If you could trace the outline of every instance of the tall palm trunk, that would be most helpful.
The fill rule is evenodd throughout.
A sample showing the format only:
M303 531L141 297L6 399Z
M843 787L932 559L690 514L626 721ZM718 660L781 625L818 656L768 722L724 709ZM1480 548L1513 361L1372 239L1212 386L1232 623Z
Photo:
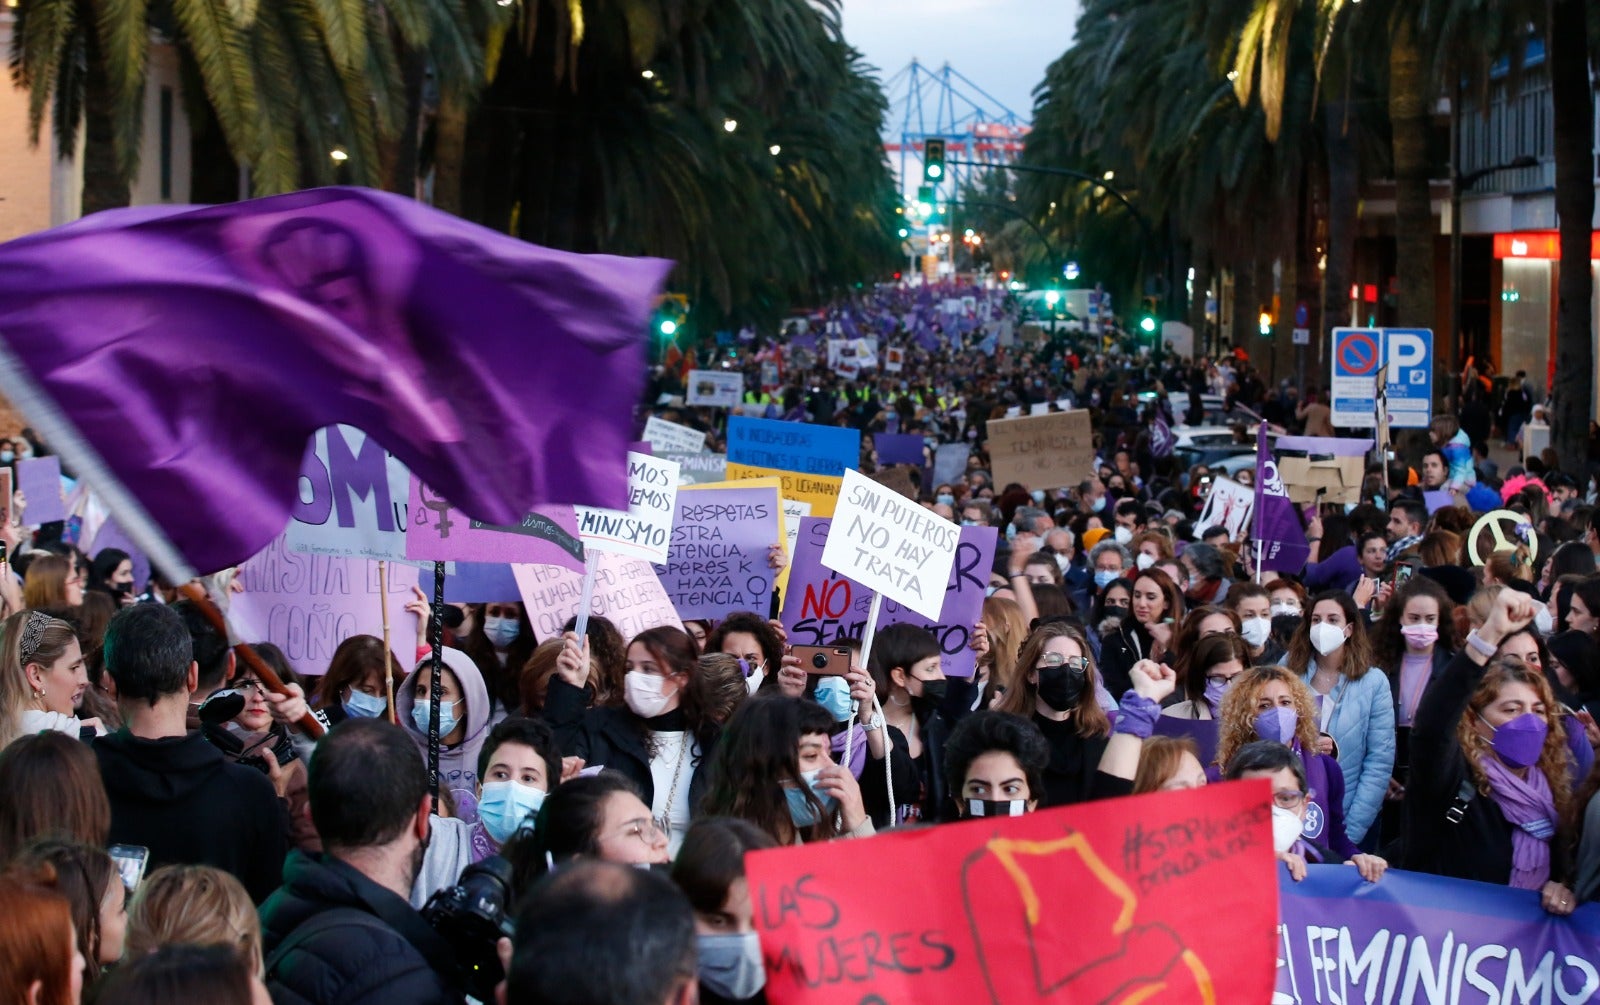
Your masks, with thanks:
M1396 186L1397 272L1399 281L1398 320L1405 327L1433 328L1436 303L1434 279L1435 233L1431 203L1427 140L1430 101L1423 61L1414 26L1408 17L1399 18L1390 49L1389 109L1393 135L1392 146Z
M81 211L84 216L106 209L125 207L131 203L131 183L122 171L113 119L114 99L103 59L100 55L98 33L91 29L84 32L86 55L84 70L84 123L83 180Z
M434 159L433 206L455 215L462 215L463 167L466 149L468 113L466 100L454 92L441 92L434 120Z
M1326 358L1330 329L1347 324L1349 313L1349 290L1354 274L1354 253L1360 183L1359 156L1348 130L1349 105L1342 101L1328 103L1323 113L1328 164L1326 268L1323 275L1322 326L1313 336L1307 371L1311 374L1325 373L1321 364Z
M1259 306L1257 281L1258 269L1254 260L1236 262L1233 271L1234 276L1231 345L1243 347L1251 346L1253 338L1258 337L1258 312Z
M1548 46L1551 81L1556 179L1556 206L1560 227L1560 261L1552 438L1562 468L1575 474L1585 469L1588 423L1593 417L1592 382L1594 375L1591 316L1594 289L1591 261L1591 233L1595 204L1594 177L1594 102L1585 8L1589 0L1552 0Z

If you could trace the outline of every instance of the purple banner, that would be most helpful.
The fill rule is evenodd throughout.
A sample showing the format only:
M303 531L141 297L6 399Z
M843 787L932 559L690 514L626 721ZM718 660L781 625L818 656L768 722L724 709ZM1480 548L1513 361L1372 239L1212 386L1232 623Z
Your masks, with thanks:
M902 434L880 433L873 436L873 443L880 467L885 467L901 464L910 464L922 469L926 463L925 452L926 440L921 434Z
M1279 865L1281 901L1276 1002L1294 1005L1319 1003L1404 1002L1473 1005L1594 1002L1600 993L1600 905L1586 904L1566 919L1553 916L1542 909L1538 892L1390 869L1375 885L1364 882L1354 868L1341 865L1311 866L1305 879L1296 884Z
M520 526L490 525L471 519L413 478L408 506L409 521L406 534L406 555L408 559L497 563L524 563L561 565L581 572L584 566L582 544L578 537L576 515L572 507L550 505L526 516Z
M1303 570L1310 555L1310 548L1298 510L1288 495L1279 475L1276 459L1269 451L1266 433L1267 425L1264 421L1258 428L1258 448L1255 484L1254 527L1253 539L1259 544L1258 564L1262 570L1297 574Z
M865 587L821 566L821 558L832 519L807 517L803 518L792 558L788 590L784 597L781 619L791 644L826 645L841 636L860 639L864 631L872 594ZM915 624L928 630L940 644L944 674L968 679L975 673L975 657L968 645L972 626L980 619L998 536L995 527L961 527L957 550L939 619L930 620L886 597L882 605L879 629L892 624Z
M16 489L24 494L27 506L21 515L22 524L32 526L64 520L67 514L61 479L59 457L50 456L19 461L16 465Z
M768 560L769 547L784 540L779 494L776 488L706 488L678 492L668 563L654 567L680 618L720 620L737 611L753 612L764 618L768 617L775 573Z
M477 603L516 602L521 600L521 591L509 564L465 562L457 562L455 574L446 575L444 596L447 603ZM423 591L431 596L431 589Z
M1373 450L1374 441L1370 439L1300 436L1278 436L1274 442L1275 449L1300 452L1316 455L1351 456L1361 456Z

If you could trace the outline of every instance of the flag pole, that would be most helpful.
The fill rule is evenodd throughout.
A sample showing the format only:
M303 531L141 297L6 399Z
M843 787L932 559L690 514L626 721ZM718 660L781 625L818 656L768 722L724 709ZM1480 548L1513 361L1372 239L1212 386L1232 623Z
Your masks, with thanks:
M393 659L391 647L391 629L388 602L388 588L387 561L379 559L378 564L384 657L384 674L388 720L392 723L397 724L393 684Z
M427 764L432 814L438 814L440 780L439 776L440 754L440 707L442 699L442 637L444 614L444 589L446 574L446 562L434 561L433 615L430 630L432 650L430 664L430 693L428 725L428 751Z

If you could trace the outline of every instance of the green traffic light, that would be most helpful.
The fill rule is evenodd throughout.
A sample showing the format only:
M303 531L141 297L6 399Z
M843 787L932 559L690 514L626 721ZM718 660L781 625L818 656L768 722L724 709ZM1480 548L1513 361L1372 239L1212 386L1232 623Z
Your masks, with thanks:
M1156 320L1150 316L1145 316L1140 323L1140 327L1142 331L1148 334L1153 334L1156 330Z
M942 166L938 164L929 164L926 173L928 178L937 179L942 177L943 171Z
M676 322L669 319L660 322L659 327L660 332L666 336L671 336L677 332L678 326Z

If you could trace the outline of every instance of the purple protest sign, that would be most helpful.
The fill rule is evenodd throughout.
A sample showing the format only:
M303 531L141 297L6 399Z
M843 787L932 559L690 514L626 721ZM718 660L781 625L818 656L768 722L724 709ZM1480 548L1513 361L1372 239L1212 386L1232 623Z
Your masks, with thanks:
M145 553L136 546L114 518L108 517L101 525L88 543L82 546L85 553L92 557L109 548L121 550L128 554L133 565L133 588L136 593L143 592L150 579L151 563Z
M1448 1002L1458 1005L1522 1002L1593 1002L1600 991L1600 972L1595 949L1600 943L1600 906L1586 903L1568 918L1555 917L1541 908L1539 892L1389 869L1378 883L1366 883L1354 869L1340 865L1310 866L1305 879L1296 884L1279 865L1280 913L1276 1002Z
M768 563L768 548L783 541L780 494L776 488L708 488L681 491L677 497L668 562L655 568L665 591L681 618L720 620L737 611L754 612L764 618L768 615L775 572Z
M26 507L20 517L23 524L33 526L65 519L67 514L62 488L60 462L57 456L20 460L16 465L16 490L22 492L26 500Z
M873 435L873 445L878 457L880 468L902 464L909 464L921 468L925 465L925 451L926 441L921 434L900 434L881 433Z
M413 478L410 487L406 541L406 558L416 560L480 562L497 564L524 563L560 565L582 572L584 550L578 536L575 510L567 506L546 506L526 516L520 526L490 525L471 519Z
M596 573L590 614L608 618L627 641L649 628L663 626L682 628L682 622L649 562L611 552L595 552ZM562 566L519 564L512 567L526 610L537 636L542 639L558 637L564 624L576 615L581 602L583 574Z
M510 565L489 563L457 562L454 574L447 574L445 581L445 598L447 603L475 603L514 602L520 600L521 594Z
M1424 490L1423 495L1425 504L1427 508L1427 512L1431 515L1440 509L1455 506L1455 499L1449 491L1441 490Z
M791 561L789 584L780 618L792 644L825 645L841 636L860 639L865 629L872 595L865 587L822 566L821 559L832 521L828 518L804 517ZM943 670L947 676L969 678L975 673L975 657L968 645L972 626L979 620L998 537L996 528L963 526L957 545L957 551L938 620L929 619L885 597L877 628L893 624L915 624L933 633L941 649Z
M338 645L353 635L366 634L381 638L383 619L377 560L291 551L281 535L269 547L240 566L237 579L244 591L230 595L228 619L235 634L244 642L270 642L281 648L297 673L316 676L325 673ZM419 579L417 567L391 563L388 570L388 604L392 645L402 657L408 656L417 631L417 617L403 609Z
M1262 422L1258 431L1258 448L1255 484L1254 523L1253 539L1259 546L1258 564L1260 569L1298 574L1304 567L1310 555L1310 548L1300 516L1279 475L1275 456L1270 453L1267 440L1267 424Z

